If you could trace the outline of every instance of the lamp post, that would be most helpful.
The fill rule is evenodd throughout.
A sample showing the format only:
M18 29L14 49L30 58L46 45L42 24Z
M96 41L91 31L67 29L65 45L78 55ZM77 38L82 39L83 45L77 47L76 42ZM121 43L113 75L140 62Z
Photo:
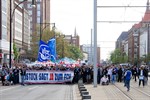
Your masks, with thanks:
M93 22L93 24L94 28L93 26L94 32L94 78L93 76L94 81L93 84L94 82L94 87L97 87L97 0L94 0L94 7L93 5L94 9L94 13L93 16L94 14L93 19L94 17Z
M18 6L28 0L24 0L22 1L17 5L15 6L13 10L12 9L12 0L10 0L10 40L9 44L10 42L9 47L9 66L11 69L11 63L12 65L11 61L12 61L11 55L12 47L12 22L15 10ZM35 6L35 0L32 0L32 4L30 5Z

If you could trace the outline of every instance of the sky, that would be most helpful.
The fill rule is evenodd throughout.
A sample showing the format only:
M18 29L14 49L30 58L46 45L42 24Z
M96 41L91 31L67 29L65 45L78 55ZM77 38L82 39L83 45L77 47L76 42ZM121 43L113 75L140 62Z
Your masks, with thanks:
M59 31L63 33L63 34L70 35L70 34L74 35L75 27L77 33L80 37L80 45L85 44L90 44L91 42L91 29L93 29L93 4L94 0L51 0L51 6L50 10L51 18L51 22L56 24L57 31ZM107 7L108 8L100 7L102 8L97 8L97 21L107 21L107 22L106 23L102 22L98 22L97 25L97 46L101 47L101 59L107 59L112 51L115 49L115 42L121 33L121 32L130 30L132 26L133 25L137 23L123 23L125 22L119 23L109 23L108 21L140 21L144 15L146 8L147 7L138 7L134 8L128 7L115 8ZM97 5L100 6L146 6L147 0L97 0Z

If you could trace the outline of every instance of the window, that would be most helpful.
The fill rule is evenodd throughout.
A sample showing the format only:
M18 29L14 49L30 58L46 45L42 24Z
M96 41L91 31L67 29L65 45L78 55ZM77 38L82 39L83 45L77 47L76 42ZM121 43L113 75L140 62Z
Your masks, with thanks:
M15 18L21 21L22 21L22 15L18 14L20 13L15 12Z
M2 23L5 27L7 25L7 21L6 23L7 20L7 18L6 14L2 13Z
M37 4L37 10L40 10L40 4Z
M2 27L2 39L8 40L7 39L7 31L6 27Z
M7 5L7 1L6 0L2 0L2 11L6 12Z
M40 23L40 17L37 17L37 23Z
M32 22L32 17L30 17L30 22Z
M134 47L137 48L138 46L138 44L136 43L134 43Z
M15 27L21 29L22 29L22 24L17 22L15 22Z
M134 41L137 42L138 40L138 38L136 37L134 37Z
M29 10L29 14L32 15L32 10Z
M28 4L28 8L32 8L31 4Z
M40 11L38 9L37 14L37 16L41 17L40 16Z

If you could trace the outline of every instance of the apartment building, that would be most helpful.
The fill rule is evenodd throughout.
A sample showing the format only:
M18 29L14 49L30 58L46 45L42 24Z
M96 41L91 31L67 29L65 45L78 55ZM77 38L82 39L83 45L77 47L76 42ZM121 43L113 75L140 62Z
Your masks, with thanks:
M30 20L28 11L21 6L17 0L12 0L11 5L12 5L12 9L11 18L13 19L10 19L10 1L8 0L1 0L0 3L1 7L0 8L0 22L1 26L0 31L0 55L1 55L0 59L0 63L7 63L9 62L10 48L10 22L12 26L11 34L12 38L11 45L12 45L11 54L12 61L14 57L13 52L13 44L16 44L16 46L18 49L20 53L20 54L25 53L25 50L28 50L30 47Z

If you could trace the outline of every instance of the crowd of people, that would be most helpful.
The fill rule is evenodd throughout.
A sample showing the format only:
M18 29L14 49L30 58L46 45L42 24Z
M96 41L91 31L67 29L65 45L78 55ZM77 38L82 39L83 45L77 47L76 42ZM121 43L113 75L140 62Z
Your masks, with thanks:
M115 84L115 82L123 82L124 84L125 87L126 85L128 92L130 89L130 80L133 78L136 83L138 78L139 82L138 85L141 86L141 81L143 85L143 88L146 84L147 86L148 77L149 67L145 65L141 65L140 67L134 66L127 66L115 65L111 65L106 67L100 66L98 66L97 73L97 82L98 84L107 85L110 83L113 84ZM93 67L91 66L84 65L79 68L75 68L74 72L75 76L74 77L74 81L75 83L79 81L78 80L82 79L83 81L83 83L92 83L93 81Z
M24 78L26 74L26 71L36 70L36 71L40 70L47 71L72 71L75 69L71 67L67 67L64 65L50 66L46 65L48 66L40 66L42 67L34 66L30 67L25 64L19 64L15 65L11 68L8 67L6 63L5 62L2 66L2 69L0 71L0 75L2 83L2 85L8 85L12 84L14 85L19 83L19 74L21 77L21 84L24 85Z
M73 67L75 68L69 67L64 66L66 65L47 66L37 67L35 66L29 67L25 65L18 65L11 67L13 68L8 68L7 64L5 62L2 66L2 70L0 72L1 79L2 83L2 85L5 85L6 79L9 83L14 84L19 84L19 74L21 75L22 85L24 85L23 79L26 74L26 71L29 70L47 70L64 71L73 71L74 73L74 77L72 83L78 83L78 81L82 79L83 83L92 83L93 81L93 66L83 65L79 67ZM125 83L125 85L129 92L130 86L130 81L132 77L136 83L138 77L139 81L139 86L141 85L141 81L143 86L144 86L147 84L148 78L148 67L144 65L142 65L139 67L133 66L131 67L127 66L115 65L111 65L106 67L102 66L98 66L97 69L97 83L100 84L105 85L109 85L110 83L115 84L115 82L121 82Z

